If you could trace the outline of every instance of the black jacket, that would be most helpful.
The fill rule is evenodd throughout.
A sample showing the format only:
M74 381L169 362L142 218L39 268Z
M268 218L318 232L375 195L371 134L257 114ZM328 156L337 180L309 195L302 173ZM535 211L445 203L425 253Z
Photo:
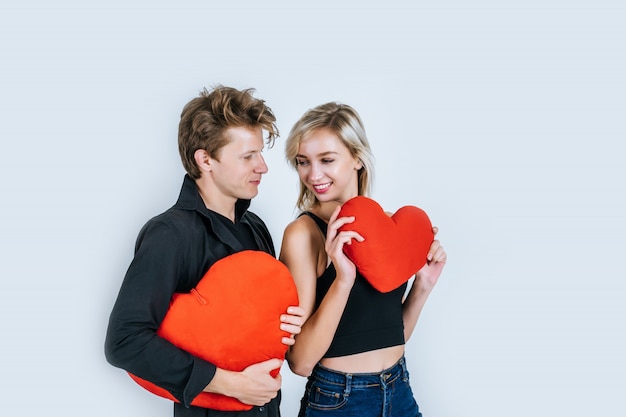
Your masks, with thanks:
M125 276L109 320L105 344L105 354L109 363L166 389L186 407L211 382L216 370L215 365L193 356L155 334L167 311L172 295L179 292L189 292L199 281L212 264L224 257L245 249L233 233L217 218L218 214L206 209L194 181L186 175L178 201L172 208L148 221L139 234L136 244L134 257ZM275 256L272 239L263 221L247 209L250 204L250 200L239 200L236 205L236 220L250 227L258 249Z

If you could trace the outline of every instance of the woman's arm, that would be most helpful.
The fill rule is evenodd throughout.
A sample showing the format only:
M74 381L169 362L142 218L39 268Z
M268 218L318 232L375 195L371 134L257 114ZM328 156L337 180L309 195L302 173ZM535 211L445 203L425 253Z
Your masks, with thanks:
M428 262L416 273L414 282L403 304L403 317L405 341L408 341L412 334L422 310L444 267L448 256L438 240L434 240L429 250L428 256ZM438 229L433 226L433 231L436 235Z
M296 341L287 354L287 360L292 371L299 375L308 376L329 348L342 315L356 276L356 268L343 253L343 245L354 239L362 241L362 237L357 232L336 232L344 224L352 222L354 218L345 218L335 219L339 211L337 208L329 222L326 244L313 221L303 216L286 227L282 242L280 260L289 268L297 288L300 304L304 311L304 323L299 334L295 336ZM325 268L327 256L331 258L337 272L337 276L317 310L315 309L316 287L319 264Z

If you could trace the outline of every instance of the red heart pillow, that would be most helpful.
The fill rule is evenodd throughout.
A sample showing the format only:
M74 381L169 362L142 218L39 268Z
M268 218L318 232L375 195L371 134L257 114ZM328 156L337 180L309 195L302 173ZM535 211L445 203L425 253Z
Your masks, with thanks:
M434 239L431 222L426 213L418 207L412 206L404 206L391 216L387 215L379 204L373 200L363 196L357 196L344 203L340 211L339 217L355 216L354 222L343 226L340 230L354 230L361 234L365 239L362 243L355 240L349 245L343 245L344 252L373 287L382 292L388 292L394 290L407 281L426 264L428 251Z
M286 313L287 306L298 305L297 291L291 275L286 266L265 252L248 250L233 254L214 263L191 293L177 293L173 297L168 311L156 334L194 355L210 362L223 369L241 371L252 364L274 358L283 359L288 347L281 342L282 337L290 335L280 329L280 315ZM234 398L218 394L202 392L192 401L192 405L211 409L231 411L252 409L251 405L244 404ZM130 374L137 383L154 394L177 401L168 391L152 383ZM278 375L279 369L272 371L273 376Z

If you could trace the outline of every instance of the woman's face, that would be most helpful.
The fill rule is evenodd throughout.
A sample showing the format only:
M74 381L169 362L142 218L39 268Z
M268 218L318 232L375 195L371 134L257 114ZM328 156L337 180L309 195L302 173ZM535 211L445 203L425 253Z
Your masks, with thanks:
M320 128L310 133L299 145L296 160L297 171L302 182L315 196L320 202L335 201L342 204L349 199L358 195L358 171L362 166L361 162L351 154L349 150L332 130L325 128Z

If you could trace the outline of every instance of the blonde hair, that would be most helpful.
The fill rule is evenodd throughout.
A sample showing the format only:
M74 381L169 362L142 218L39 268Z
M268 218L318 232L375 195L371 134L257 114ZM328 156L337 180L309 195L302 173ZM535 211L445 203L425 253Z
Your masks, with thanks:
M370 196L372 186L374 169L374 158L359 114L350 106L335 102L329 102L308 110L293 126L286 141L285 152L287 160L292 167L297 170L296 157L300 144L309 134L318 129L325 128L331 129L348 149L353 157L357 158L363 166L358 172L358 195ZM314 194L300 181L300 188L296 206L303 211L309 210L319 202Z
M213 158L218 159L219 151L230 141L224 134L225 130L232 127L260 127L268 133L266 144L271 147L279 133L275 123L276 119L270 108L266 106L264 101L253 97L254 89L238 90L234 88L218 85L209 92L205 87L198 97L192 99L183 109L179 125L178 140L179 151L184 168L192 179L198 179L201 175L194 156L197 149L203 149Z

